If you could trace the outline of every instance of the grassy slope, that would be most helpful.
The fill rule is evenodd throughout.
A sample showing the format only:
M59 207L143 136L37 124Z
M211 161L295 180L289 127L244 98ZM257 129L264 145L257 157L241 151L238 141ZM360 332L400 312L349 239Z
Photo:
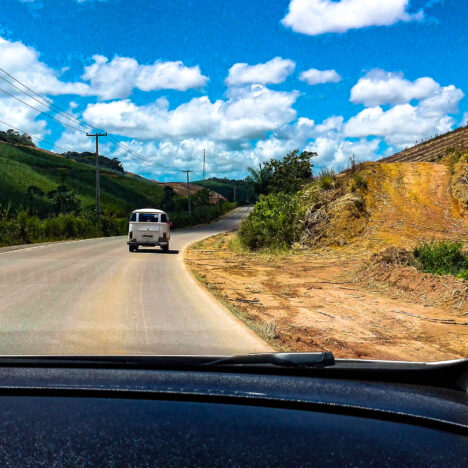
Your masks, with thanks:
M65 168L70 171L65 182L77 195L81 201L83 209L94 209L95 200L95 171L92 166L75 162L38 150L4 144L0 144L0 204L11 202L15 205L26 207L30 206L30 200L27 194L27 188L32 185L38 186L45 192L55 189L60 183L60 175L58 169ZM163 189L157 185L142 178L120 175L113 171L101 169L101 201L103 213L120 217L127 216L132 209L147 206L158 206L163 198ZM46 197L41 201L37 203L45 209L50 202Z
M219 193L229 200L231 201L233 200L234 186L233 184L209 180L199 180L192 183L202 186L208 189ZM237 190L237 199L241 201L248 201L252 197L253 191L241 186L239 186Z

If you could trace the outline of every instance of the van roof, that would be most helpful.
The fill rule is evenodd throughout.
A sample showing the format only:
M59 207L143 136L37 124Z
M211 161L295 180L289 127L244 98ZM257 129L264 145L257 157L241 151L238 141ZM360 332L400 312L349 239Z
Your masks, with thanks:
M164 213L165 215L165 212L161 210L152 208L143 208L145 209L141 209L133 210L132 213L159 213L157 214Z

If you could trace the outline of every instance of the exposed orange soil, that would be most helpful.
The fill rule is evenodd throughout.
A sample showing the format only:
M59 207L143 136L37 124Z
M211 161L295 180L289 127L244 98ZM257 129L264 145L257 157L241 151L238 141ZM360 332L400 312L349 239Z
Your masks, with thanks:
M364 233L346 245L334 248L301 251L282 256L237 252L230 248L234 233L224 234L198 243L186 251L186 260L191 269L202 275L209 287L239 309L247 322L257 324L277 347L292 350L331 350L337 357L415 360L437 360L468 356L468 282L449 277L436 277L416 271L410 267L389 267L385 271L365 270L371 253L392 246L410 248L421 240L444 239L462 239L467 246L468 223L457 210L449 194L450 173L446 165L430 163L393 163L389 164L369 164L365 168L370 189L364 194L370 217Z

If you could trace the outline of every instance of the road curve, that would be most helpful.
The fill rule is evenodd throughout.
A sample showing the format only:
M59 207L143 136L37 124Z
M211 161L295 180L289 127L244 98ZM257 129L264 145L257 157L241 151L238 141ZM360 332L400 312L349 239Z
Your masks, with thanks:
M197 283L185 269L182 257L182 250L192 242L217 233L236 228L247 212L247 208L238 208L228 216L210 225L172 232L170 253L164 254L158 249L143 249L136 253L129 253L125 237L102 238L34 246L18 250L0 251L0 355L131 354L231 354L270 351L270 347L231 314Z

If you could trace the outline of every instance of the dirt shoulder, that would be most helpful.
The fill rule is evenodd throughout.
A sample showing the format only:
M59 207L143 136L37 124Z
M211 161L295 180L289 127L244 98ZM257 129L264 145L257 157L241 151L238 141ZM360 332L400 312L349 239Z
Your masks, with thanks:
M360 276L369 259L352 251L309 250L282 255L271 255L239 252L230 248L235 234L225 233L196 243L185 251L185 260L189 268L212 292L253 329L278 349L297 351L329 350L340 358L363 358L405 360L440 360L468 356L468 288L465 282L449 277L442 277L437 281L431 281L421 273L410 269L405 273L399 270L408 283L420 282L420 288L401 288L401 279L394 284L384 275L369 282L369 275ZM432 295L424 294L421 284L426 284ZM440 300L434 302L433 298L441 296ZM388 274L397 274L397 268Z

